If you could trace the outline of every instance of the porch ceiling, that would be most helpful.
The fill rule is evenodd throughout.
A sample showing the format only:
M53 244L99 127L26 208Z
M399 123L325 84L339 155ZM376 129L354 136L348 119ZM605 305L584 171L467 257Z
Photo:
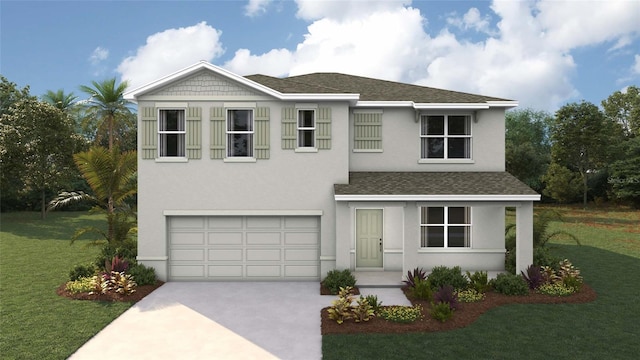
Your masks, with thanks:
M349 172L349 184L334 184L334 190L336 198L344 196L385 196L389 195L400 196L482 196L486 197L495 196L501 197L506 196L512 196L534 200L538 200L539 196L535 191L507 172Z

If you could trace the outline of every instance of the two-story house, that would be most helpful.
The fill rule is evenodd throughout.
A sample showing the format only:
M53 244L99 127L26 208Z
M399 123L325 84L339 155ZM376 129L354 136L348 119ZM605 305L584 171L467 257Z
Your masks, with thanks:
M139 146L138 190L138 260L155 268L161 280L320 280L331 269L350 269L356 271L407 271L419 266L428 270L438 265L460 266L465 270L500 271L504 269L505 207L517 207L517 269L523 269L532 263L533 202L539 200L539 195L505 171L505 110L517 105L515 101L336 73L319 73L281 78L258 75L242 77L206 62L201 62L127 93L125 97L138 103Z

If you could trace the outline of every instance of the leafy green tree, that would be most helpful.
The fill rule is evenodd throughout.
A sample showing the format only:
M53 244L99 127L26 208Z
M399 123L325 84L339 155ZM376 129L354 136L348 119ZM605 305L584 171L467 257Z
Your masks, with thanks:
M47 103L39 101L34 97L27 97L14 103L0 119L1 132L0 139L0 152L2 156L2 165L3 191L15 191L23 194L30 191L34 191L40 193L41 213L44 219L46 212L46 191L57 190L59 186L68 180L70 170L73 166L72 156L78 142L74 132L72 124L68 116L58 109Z
M547 173L542 177L546 185L543 193L548 196L562 203L569 203L577 200L581 193L582 182L580 175L557 163L553 163L547 168Z
M117 146L110 150L103 147L92 147L88 151L75 154L73 158L80 171L93 191L92 195L81 191L63 192L56 198L49 203L49 209L54 210L74 203L87 201L94 204L92 211L105 214L107 220L108 228L106 233L101 229L93 227L81 229L74 234L74 239L83 234L91 232L98 233L111 244L120 243L125 240L135 228L135 214L128 202L137 195L137 155L136 151L121 152Z
M549 113L542 111L537 111L530 109L514 110L506 113L506 129L505 146L506 170L513 175L537 191L542 193L542 176L545 174L550 161L550 154L549 125L552 121L552 117Z
M103 138L107 138L108 149L113 149L116 142L121 140L123 131L127 129L135 129L135 118L131 116L131 111L127 106L131 103L124 99L124 93L128 85L126 81L116 84L116 78L112 78L100 82L92 81L93 87L82 85L80 89L91 96L85 103L85 108L86 112L83 126L93 132L96 144L100 144Z
M76 101L77 97L72 93L65 94L63 90L59 88L56 92L49 90L42 97L43 101L47 102L57 108L63 112L67 113L71 112L76 105L75 99Z
M612 188L612 192L616 198L624 201L628 201L636 208L640 208L640 137L634 137L625 142L625 156L611 164L610 169L610 176L608 179Z
M589 102L583 101L579 103L568 104L559 109L551 126L551 134L552 146L551 150L552 162L580 174L582 184L583 202L585 207L587 203L588 183L589 175L603 169L614 156L610 144L619 142L622 131L621 126L606 118L597 106ZM555 171L547 174L547 182L554 173L566 175L565 173Z
M627 137L640 136L640 89L636 86L629 86L625 92L617 91L610 95L607 99L602 101L602 105L604 109L605 116L615 122L621 124Z

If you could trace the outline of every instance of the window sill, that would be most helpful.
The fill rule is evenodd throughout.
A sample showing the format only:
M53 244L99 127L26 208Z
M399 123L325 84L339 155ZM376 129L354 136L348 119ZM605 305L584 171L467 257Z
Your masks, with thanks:
M184 157L159 157L161 158L156 158L155 161L157 163L184 163L188 162L188 158Z
M472 159L419 159L418 162L420 164L473 164L476 162Z
M353 149L353 152L356 153L382 153L383 151L383 149Z
M318 149L316 148L296 148L294 151L294 152L299 153L317 153L318 151Z
M223 161L227 163L253 163L257 162L256 158L250 157L233 157L229 158L224 158Z
M419 248L418 253L432 253L430 254L437 253L488 253L503 254L507 251L504 249L485 249L463 248L438 248L434 247L432 248Z

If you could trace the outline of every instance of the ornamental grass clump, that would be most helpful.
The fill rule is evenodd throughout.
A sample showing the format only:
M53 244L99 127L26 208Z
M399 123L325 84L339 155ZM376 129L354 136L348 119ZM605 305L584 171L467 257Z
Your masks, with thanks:
M433 296L433 292L431 287L431 283L427 280L416 278L414 282L414 286L410 288L410 292L412 296L416 299L420 300L431 301Z
M452 318L453 316L453 309L447 303L441 302L436 304L432 304L430 313L433 318L443 323Z
M544 283L544 278L540 267L532 264L526 269L526 273L522 271L521 272L522 277L524 278L528 285L530 289L534 290Z
M380 317L390 321L401 323L411 323L416 321L422 318L422 308L419 304L414 306L390 306L382 308L380 313Z
M410 288L414 288L416 283L416 281L420 280L422 281L426 280L427 277L425 271L421 268L416 267L413 271L414 272L408 271L407 273L406 280L403 280L403 284L404 283Z
M490 290L491 287L489 283L488 277L488 273L485 271L475 271L473 274L466 270L466 276L468 279L469 284L468 287L473 289L479 293L484 293Z
M445 285L438 290L433 296L433 300L434 304L444 303L448 305L452 310L458 310L458 301L457 296L452 285Z

